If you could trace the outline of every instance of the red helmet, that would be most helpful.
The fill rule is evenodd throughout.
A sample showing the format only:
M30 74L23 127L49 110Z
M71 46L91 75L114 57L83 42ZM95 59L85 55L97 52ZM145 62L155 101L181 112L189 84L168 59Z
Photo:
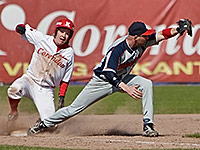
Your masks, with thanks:
M56 29L59 27L62 27L67 28L74 32L74 25L72 21L67 18L65 19L59 20L56 24L55 30Z

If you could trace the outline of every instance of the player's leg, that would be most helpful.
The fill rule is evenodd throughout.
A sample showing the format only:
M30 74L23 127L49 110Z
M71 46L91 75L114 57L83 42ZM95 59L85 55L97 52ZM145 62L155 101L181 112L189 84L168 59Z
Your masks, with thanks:
M31 98L36 106L37 109L40 117L42 121L43 120L46 118L47 118L55 113L54 96L54 89L49 87L48 88L42 87L35 83L35 84L34 88L30 89L31 91L31 97L33 98Z
M113 89L112 85L107 82L104 81L95 76L91 79L91 80L85 87L73 102L72 104L67 107L62 108L60 109L50 117L46 119L44 119L43 123L38 129L37 127L34 129L33 130L34 133L40 132L42 127L50 127L54 126L54 125L62 122L79 113L95 102L96 102L102 98L110 94L112 94L113 90Z
M29 82L27 78L27 75L23 75L23 76L14 81L12 85L8 88L8 98L10 105L10 112L8 116L8 120L6 125L6 129L8 133L8 134L13 130L15 129L15 121L18 117L18 105L22 97L27 93L27 88L26 90L27 85Z
M23 75L23 76L14 81L12 85L9 87L7 93L8 91L8 99L10 106L10 112L8 116L8 120L16 120L18 115L18 105L22 97L25 95L26 91L26 84L27 82L26 75Z
M147 79L140 76L130 75L127 76L122 80L130 86L139 85L140 85L139 90L142 91L142 100L143 110L144 120L144 124L153 123L153 96L152 81Z
M143 115L144 130L149 127L149 130L147 131L151 130L152 132L150 136L157 136L158 134L153 128L154 115L153 108L153 88L152 81L148 79L144 78L140 76L132 75L128 75L122 80L130 86L132 85L132 86L136 85L140 85L139 90L142 91L143 96L142 97ZM150 133L146 133L148 134ZM150 135L146 135L148 136Z
M8 120L16 120L18 117L18 108L17 110L18 106L18 105L21 99L16 99L10 98L8 95L8 99L10 106L10 113L8 115Z
M33 88L28 90L30 90L30 96L34 103L38 111L39 115L39 117L36 122L33 126L29 128L27 132L28 134L32 132L32 128L33 128L39 125L40 122L47 118L55 113L54 96L54 88L46 87L42 87L35 83L33 84L35 84ZM48 131L52 131L51 132L56 130L57 126L53 126L53 127L48 129Z

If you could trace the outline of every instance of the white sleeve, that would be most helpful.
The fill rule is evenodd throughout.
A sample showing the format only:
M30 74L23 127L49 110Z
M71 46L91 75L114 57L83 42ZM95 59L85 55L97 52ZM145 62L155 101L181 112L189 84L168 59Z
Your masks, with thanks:
M73 51L69 57L67 57L69 60L66 67L65 74L62 80L62 81L67 82L69 82L71 78L73 72L74 62L74 54ZM70 60L69 58L70 56Z
M25 30L25 34L22 35L22 38L33 44L39 43L37 42L41 40L46 36L44 34L40 32L35 29L31 28L27 23L25 26L26 32Z

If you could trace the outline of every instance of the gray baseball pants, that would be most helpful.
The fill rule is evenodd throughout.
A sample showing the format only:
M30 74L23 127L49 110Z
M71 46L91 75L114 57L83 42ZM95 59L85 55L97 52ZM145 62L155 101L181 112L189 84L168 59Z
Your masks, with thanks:
M60 109L50 117L46 119L44 119L44 124L48 127L54 126L54 125L62 122L77 114L81 112L95 102L96 102L105 97L115 92L119 91L119 89L113 86L108 82L105 81L94 75L92 79L90 81L80 93L76 98L70 106L64 107ZM153 96L152 81L144 78L140 76L131 75L127 75L123 80L127 85L132 86L139 84L140 85L139 90L141 90L143 94L142 98L143 114L143 119L144 125L149 123L153 123Z

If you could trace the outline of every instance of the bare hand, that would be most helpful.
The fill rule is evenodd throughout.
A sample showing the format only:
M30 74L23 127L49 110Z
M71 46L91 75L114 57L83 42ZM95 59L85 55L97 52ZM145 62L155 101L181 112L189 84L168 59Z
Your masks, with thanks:
M142 97L142 92L137 89L141 86L139 85L133 86L129 86L122 82L119 84L119 88L126 92L126 93L136 100L143 98Z

